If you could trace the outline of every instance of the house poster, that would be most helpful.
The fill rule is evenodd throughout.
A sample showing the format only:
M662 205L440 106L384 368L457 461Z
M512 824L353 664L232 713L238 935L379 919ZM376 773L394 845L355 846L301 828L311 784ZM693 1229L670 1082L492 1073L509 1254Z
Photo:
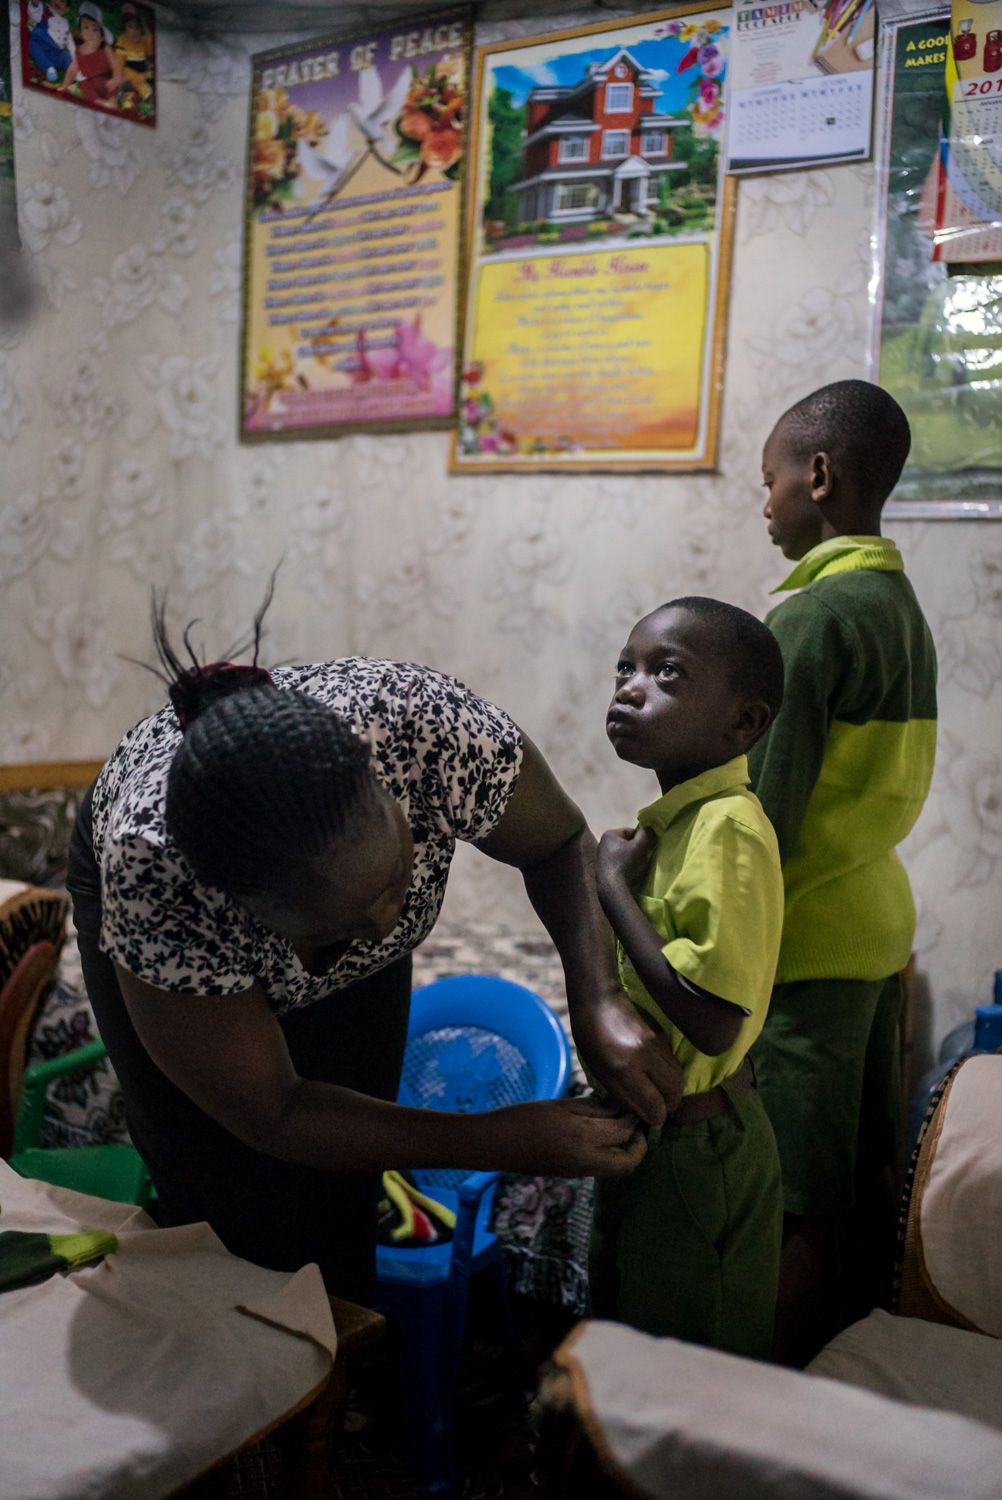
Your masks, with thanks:
M720 143L724 119L729 10L689 6L616 24L606 23L479 49L471 149L467 313L459 421L450 468L455 472L709 469L715 467L733 209L733 184L722 177Z
M459 295L467 90L472 29L468 11L452 9L349 37L336 37L259 54L254 58L245 213L241 433L245 441L333 437L350 431L398 431L455 424Z

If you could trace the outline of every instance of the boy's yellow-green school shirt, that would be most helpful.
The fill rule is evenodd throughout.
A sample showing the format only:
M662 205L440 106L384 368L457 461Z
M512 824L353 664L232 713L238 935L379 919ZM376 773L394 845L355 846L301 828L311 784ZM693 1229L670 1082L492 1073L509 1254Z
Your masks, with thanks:
M676 786L638 814L638 826L651 828L659 838L638 903L664 941L662 952L679 976L742 1008L747 1013L734 1045L714 1058L699 1052L667 1018L647 992L620 945L619 966L621 981L631 1000L661 1025L685 1071L685 1094L705 1092L735 1073L763 1026L776 971L783 925L784 889L776 834L756 796L750 790L747 757L741 756Z

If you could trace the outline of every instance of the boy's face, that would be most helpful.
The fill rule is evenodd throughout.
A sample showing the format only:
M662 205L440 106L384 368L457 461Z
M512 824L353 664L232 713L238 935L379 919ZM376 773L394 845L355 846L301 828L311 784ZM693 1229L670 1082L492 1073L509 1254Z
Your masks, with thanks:
M778 424L765 444L762 461L763 483L769 495L763 509L772 541L790 560L799 560L822 540L823 517L816 493L814 458L798 458L791 451L782 433L782 425Z
M724 657L711 646L709 625L684 609L665 609L645 617L634 627L617 667L615 692L607 713L606 730L619 758L657 772L665 786L685 780L745 752L769 719L766 705L748 705L732 684Z
M61 16L65 16L69 8L69 0L48 0L51 9L57 14Z

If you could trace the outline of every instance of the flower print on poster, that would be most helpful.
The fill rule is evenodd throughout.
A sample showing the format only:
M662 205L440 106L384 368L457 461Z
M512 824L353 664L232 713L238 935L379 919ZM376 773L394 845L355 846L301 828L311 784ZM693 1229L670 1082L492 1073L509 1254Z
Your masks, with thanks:
M470 23L453 12L411 27L301 44L254 57L244 250L245 305L242 375L242 434L245 439L295 431L304 436L450 426L456 409L456 333Z
M21 0L22 86L95 111L155 128L156 122L156 51L154 8L135 0Z

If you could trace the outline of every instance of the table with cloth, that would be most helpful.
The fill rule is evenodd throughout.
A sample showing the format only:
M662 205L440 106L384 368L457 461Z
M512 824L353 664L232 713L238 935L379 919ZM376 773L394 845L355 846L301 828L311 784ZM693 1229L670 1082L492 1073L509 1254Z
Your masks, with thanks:
M336 1333L318 1267L310 1265L292 1274L264 1270L229 1254L206 1224L160 1230L138 1209L24 1179L0 1161L0 1230L56 1236L103 1230L115 1236L118 1248L98 1262L0 1293L0 1345L3 1349L3 1376L0 1382L0 1500L76 1500L99 1494L107 1500L156 1500L167 1497L310 1402L328 1380L336 1351Z

